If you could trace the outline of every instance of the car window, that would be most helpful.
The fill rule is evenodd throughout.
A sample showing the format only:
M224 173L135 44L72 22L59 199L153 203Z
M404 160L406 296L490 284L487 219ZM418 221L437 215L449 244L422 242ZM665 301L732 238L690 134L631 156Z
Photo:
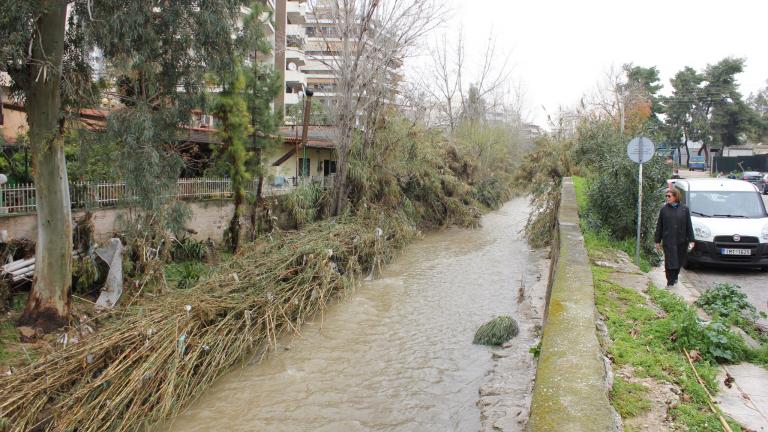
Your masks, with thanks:
M689 199L687 205L691 211L696 215L707 217L728 217L761 218L766 217L766 211L759 193L747 191L698 191L690 193Z

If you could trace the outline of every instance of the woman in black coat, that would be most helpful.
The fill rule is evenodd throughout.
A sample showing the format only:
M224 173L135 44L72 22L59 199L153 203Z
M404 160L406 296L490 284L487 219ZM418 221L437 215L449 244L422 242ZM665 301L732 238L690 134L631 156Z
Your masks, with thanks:
M668 288L676 284L680 270L686 264L688 251L694 247L694 235L689 208L679 202L680 195L676 189L671 188L665 193L667 203L663 206L658 217L655 235L655 242L657 250L661 250L663 246L665 261L665 270Z

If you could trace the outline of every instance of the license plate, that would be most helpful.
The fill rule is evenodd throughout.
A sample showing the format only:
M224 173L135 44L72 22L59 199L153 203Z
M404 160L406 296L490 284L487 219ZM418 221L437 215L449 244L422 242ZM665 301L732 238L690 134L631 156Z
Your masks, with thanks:
M749 249L732 249L722 248L721 250L721 254L724 255L751 255L751 250Z

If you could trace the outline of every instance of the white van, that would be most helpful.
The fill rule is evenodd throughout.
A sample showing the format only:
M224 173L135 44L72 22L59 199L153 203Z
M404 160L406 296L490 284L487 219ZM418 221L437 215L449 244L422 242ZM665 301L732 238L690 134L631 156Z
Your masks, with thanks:
M719 178L715 179L698 178L700 179L677 179L669 182L681 193L681 201L690 209L696 245L688 256L688 264L740 266L738 267L758 267L763 271L768 271L768 215L760 193L754 185L745 181Z

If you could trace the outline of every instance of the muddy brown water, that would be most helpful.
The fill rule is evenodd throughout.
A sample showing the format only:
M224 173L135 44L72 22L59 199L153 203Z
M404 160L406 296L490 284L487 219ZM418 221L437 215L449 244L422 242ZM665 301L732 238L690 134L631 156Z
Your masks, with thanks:
M490 348L472 345L473 332L483 323L499 314L516 314L518 289L521 277L536 278L533 260L540 260L528 247L520 233L528 214L527 200L520 198L507 203L502 209L484 216L481 228L474 230L451 229L428 235L406 248L383 272L380 279L365 283L349 298L329 309L323 318L307 324L301 329L301 336L287 340L263 361L236 369L219 380L172 423L160 425L157 430L184 431L476 431L482 427L477 393L494 365Z

